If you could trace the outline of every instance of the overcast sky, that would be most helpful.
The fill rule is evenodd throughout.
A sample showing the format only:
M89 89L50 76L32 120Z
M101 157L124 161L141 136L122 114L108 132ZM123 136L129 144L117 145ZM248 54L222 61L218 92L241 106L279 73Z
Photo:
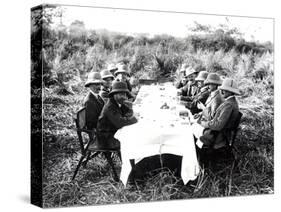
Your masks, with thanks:
M111 9L105 9L90 7L66 6L62 8L64 12L63 14L62 21L67 27L75 20L79 20L84 22L87 29L106 29L112 31L121 32L130 34L139 33L146 33L150 35L161 34L169 34L178 37L184 37L188 35L188 27L194 26L194 21L201 24L210 25L214 28L220 24L225 24L231 27L237 27L244 35L244 39L251 41L255 40L263 42L268 41L273 41L273 19L265 18L260 18L240 17L230 16L208 15L201 14L179 13L144 11L133 10Z

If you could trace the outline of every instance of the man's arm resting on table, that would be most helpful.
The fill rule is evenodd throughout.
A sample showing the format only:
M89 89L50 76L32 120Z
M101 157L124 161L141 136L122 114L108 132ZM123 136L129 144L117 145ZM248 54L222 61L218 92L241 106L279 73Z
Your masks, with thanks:
M136 116L135 118L134 116L128 117L123 117L118 111L114 111L110 110L111 111L108 111L106 115L107 115L108 119L112 122L115 127L119 129L125 126L133 124L137 122Z

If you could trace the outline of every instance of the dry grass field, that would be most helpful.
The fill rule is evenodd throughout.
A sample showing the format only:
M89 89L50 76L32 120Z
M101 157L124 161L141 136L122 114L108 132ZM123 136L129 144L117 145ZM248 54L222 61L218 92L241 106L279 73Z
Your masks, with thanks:
M88 31L86 35L73 34L50 28L47 21L44 26L44 31L39 25L41 17L34 12L31 38L32 42L31 56L32 64L32 98L38 96L40 89L36 83L39 68L43 67L43 141L43 206L48 208L69 206L136 202L213 197L261 194L274 194L274 140L273 136L274 122L274 73L273 48L271 43L264 44L233 39L228 32L218 34L217 32L210 33L204 37L196 36L190 36L184 39L179 39L165 35L148 38L142 35L134 37L115 33ZM141 183L136 186L130 184L126 187L120 182L115 182L111 175L110 168L103 157L98 157L88 163L87 168L80 170L75 180L70 181L80 156L78 140L73 120L75 113L82 105L83 99L87 93L84 84L87 75L91 70L98 71L104 68L110 63L115 63L121 60L128 65L135 81L142 77L150 77L176 79L177 68L184 62L197 66L201 66L210 72L217 72L223 76L232 77L237 81L242 94L238 98L240 109L243 114L241 129L238 134L235 145L236 162L219 161L213 169L203 167L198 178L186 185L168 169L153 172ZM116 158L117 169L119 174L121 166L120 161ZM83 27L83 23L77 22L75 26L79 28ZM43 39L42 52L40 43L34 41Z

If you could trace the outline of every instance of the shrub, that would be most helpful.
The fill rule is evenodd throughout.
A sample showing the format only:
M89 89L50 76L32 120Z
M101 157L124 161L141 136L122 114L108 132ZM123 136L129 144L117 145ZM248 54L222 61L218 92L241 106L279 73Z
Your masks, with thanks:
M99 71L104 67L107 55L106 50L105 50L103 45L99 44L96 44L95 46L88 48L86 55L85 62L85 68L86 72L93 71Z

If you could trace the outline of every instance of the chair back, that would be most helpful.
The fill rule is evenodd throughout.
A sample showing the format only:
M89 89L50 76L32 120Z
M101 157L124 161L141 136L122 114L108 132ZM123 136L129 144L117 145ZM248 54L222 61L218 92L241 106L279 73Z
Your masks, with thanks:
M93 141L93 131L89 130L86 129L86 110L84 106L83 108L79 109L77 113L76 112L76 116L74 119L76 125L76 129L78 137L80 147L82 154L85 154L90 143L91 142ZM86 140L84 140L82 133L86 133L88 135L89 139L90 142L86 142Z
M242 117L243 115L239 110L238 115L233 125L233 127L230 131L230 133L229 146L233 146L234 142L236 138L237 133L239 129L239 125Z
M83 108L82 108L77 112L75 121L77 129L85 129L86 127L86 111L84 106Z

